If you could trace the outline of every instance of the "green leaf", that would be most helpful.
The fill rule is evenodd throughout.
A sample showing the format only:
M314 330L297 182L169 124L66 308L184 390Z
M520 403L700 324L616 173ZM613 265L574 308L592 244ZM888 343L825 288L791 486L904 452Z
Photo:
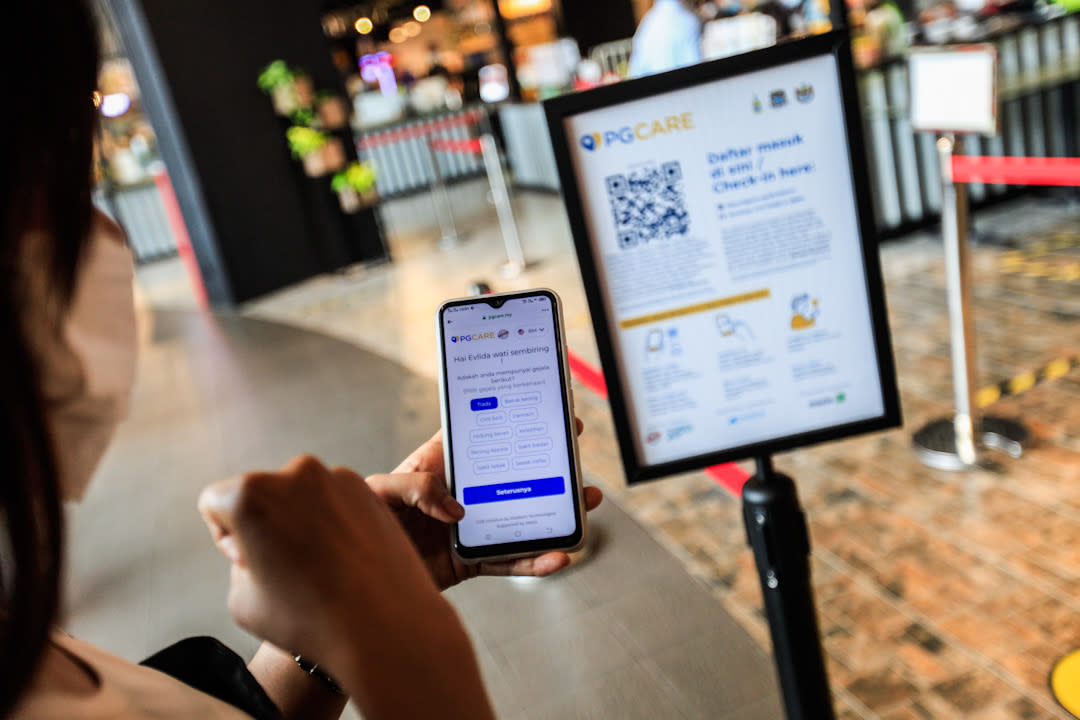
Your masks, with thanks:
M327 137L322 133L312 128L294 125L285 132L293 157L302 158L322 148L327 143Z
M293 82L295 78L295 74L287 65L284 60L276 60L267 65L258 77L257 81L258 87L268 93L280 86Z
M309 106L307 107L302 107L297 109L293 115L292 120L296 125L308 126L309 127L313 124L315 117L315 112L313 108Z

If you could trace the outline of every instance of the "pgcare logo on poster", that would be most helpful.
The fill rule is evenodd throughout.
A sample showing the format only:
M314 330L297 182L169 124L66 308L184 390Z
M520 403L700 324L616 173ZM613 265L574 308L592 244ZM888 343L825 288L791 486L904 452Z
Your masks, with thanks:
M692 112L685 112L678 115L672 115L649 121L645 121L632 125L627 125L602 132L594 132L583 134L579 140L582 147L591 152L606 146L619 145L627 145L635 142L649 140L659 136L665 136L696 129Z

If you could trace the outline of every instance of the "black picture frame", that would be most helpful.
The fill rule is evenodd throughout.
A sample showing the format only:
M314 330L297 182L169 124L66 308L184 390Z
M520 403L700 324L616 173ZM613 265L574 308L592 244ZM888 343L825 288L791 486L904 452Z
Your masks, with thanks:
M631 484L732 461L764 456L837 439L901 426L901 413L878 249L858 94L848 31L839 30L755 51L547 100L543 103L564 198L604 373L621 456L627 478ZM609 299L603 295L597 260L594 255L571 154L571 139L567 137L565 121L575 115L824 55L834 56L837 66L855 207L883 406L883 412L876 417L655 464L643 465L637 458L625 393L608 317Z

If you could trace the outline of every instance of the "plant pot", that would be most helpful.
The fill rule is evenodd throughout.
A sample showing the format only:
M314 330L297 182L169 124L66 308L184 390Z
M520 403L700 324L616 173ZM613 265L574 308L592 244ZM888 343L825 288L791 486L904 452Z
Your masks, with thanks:
M320 102L318 106L318 113L321 126L326 129L339 129L344 127L348 121L348 111L345 102L339 97L334 96L325 99Z
M329 138L326 143L318 152L322 155L323 161L325 168L325 172L336 172L344 168L347 162L347 159L343 142L338 138Z
M311 177L320 177L326 174L329 170L326 165L322 149L309 153L301 158L305 174Z
M356 212L363 206L361 195L352 188L348 187L338 192L339 203L343 212L349 214Z
M291 116L299 106L294 84L287 83L276 86L271 93L271 97L274 109L278 115L287 116Z
M303 76L299 76L295 78L293 85L296 100L299 107L311 107L314 105L315 91L312 81L309 77Z

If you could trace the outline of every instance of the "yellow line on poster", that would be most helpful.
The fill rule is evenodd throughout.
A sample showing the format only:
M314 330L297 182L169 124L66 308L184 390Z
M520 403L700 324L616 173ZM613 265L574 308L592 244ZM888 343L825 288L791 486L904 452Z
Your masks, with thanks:
M620 329L626 330L643 325L656 323L675 318L753 301L770 298L771 294L768 288L682 307L629 319L620 322Z

